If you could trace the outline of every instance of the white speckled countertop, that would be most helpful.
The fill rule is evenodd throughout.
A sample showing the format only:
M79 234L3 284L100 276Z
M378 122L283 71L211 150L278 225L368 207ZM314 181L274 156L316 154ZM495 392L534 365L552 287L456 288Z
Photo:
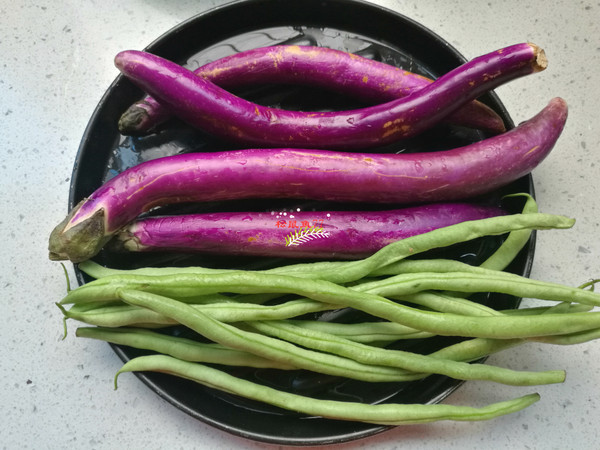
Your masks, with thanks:
M70 177L80 138L98 101L117 74L111 60L120 49L140 49L183 20L225 2L201 0L168 2L156 0L14 1L0 0L0 228L6 239L0 256L3 324L0 328L0 377L2 384L0 447L9 449L114 448L195 448L199 449L276 448L235 437L200 423L165 403L133 376L122 376L119 391L113 391L112 378L122 363L107 345L99 342L62 337L61 314L53 304L65 293L65 280L59 265L47 260L47 237L52 227L62 219L66 211ZM600 203L598 100L600 95L600 3L596 1L433 1L380 0L375 2L415 19L439 34L468 58L517 42L533 41L546 50L550 67L533 78L517 80L496 90L516 123L529 118L553 96L565 97L570 106L570 119L555 151L534 172L535 190L542 211L572 216L579 220L572 231L540 232L532 277L576 285L600 275L599 211ZM561 349L531 344L490 358L492 363L517 369L567 369L566 383L536 388L543 400L524 411L485 423L444 423L396 428L371 438L330 447L344 449L470 449L493 448L545 449L593 449L600 440L598 374L600 370L600 341ZM470 381L447 400L459 404L486 404L533 390Z

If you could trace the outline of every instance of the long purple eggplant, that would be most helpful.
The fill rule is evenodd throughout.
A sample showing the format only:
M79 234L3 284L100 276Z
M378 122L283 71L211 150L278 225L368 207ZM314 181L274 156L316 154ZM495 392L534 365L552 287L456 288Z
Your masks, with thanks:
M168 108L179 118L204 131L241 144L265 147L340 149L348 150L372 148L417 135L441 121L452 112L486 92L511 80L542 70L546 67L546 59L539 47L527 43L510 46L479 57L449 72L422 89L406 97L377 105L349 111L317 112L292 111L266 107L242 99L217 86L213 83L174 63L154 55L138 51L123 51L116 56L115 63L122 73Z
M108 244L112 250L137 252L164 251L215 253L225 255L247 255L292 258L359 259L367 256L395 241L443 227L470 220L476 220L505 214L502 209L463 203L444 203L418 206L396 210L374 211L346 211L314 212L308 211L259 213L253 212L217 213L156 217L150 217L133 222L120 231Z
M51 233L49 245L50 259L69 259L75 262L91 258L119 230L144 212L156 206L184 202L201 202L248 198L288 198L393 204L449 201L468 198L490 192L527 174L547 156L559 138L567 118L567 106L564 100L555 98L536 116L507 132L467 146L445 151L408 154L379 154L338 152L323 150L279 149L256 149L222 152L185 154L161 158L140 164L114 177L77 205Z
M194 71L194 75L204 78L225 89L264 84L298 84L317 87L340 93L373 104L386 102L409 95L430 84L432 80L423 76L380 62L349 53L323 47L282 45L254 49L234 54L217 60L200 67ZM140 135L150 132L171 117L169 110L149 95L129 107L119 120L119 131L125 135ZM505 126L501 117L493 109L478 101L472 101L448 116L446 121L450 123L496 133L505 132Z

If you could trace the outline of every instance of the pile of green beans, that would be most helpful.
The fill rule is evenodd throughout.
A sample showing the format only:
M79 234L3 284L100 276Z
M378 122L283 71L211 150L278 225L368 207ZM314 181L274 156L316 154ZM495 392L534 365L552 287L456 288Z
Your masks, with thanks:
M389 425L428 422L438 420L483 420L523 409L539 399L537 393L480 408L445 405L373 405L314 399L274 389L235 377L208 364L289 370L304 370L374 383L413 381L436 373L460 380L483 380L521 387L563 382L564 370L518 371L478 362L485 356L533 341L568 346L600 337L600 313L593 309L600 304L600 294L593 291L593 283L576 288L523 277L503 271L529 241L532 230L570 228L574 221L565 217L539 213L532 197L527 197L522 213L458 224L391 244L361 261L296 264L258 271L201 268L145 268L127 271L105 268L88 260L78 267L96 280L69 291L58 305L66 318L92 325L78 328L75 335L151 351L154 355L133 358L118 373L134 371L161 371L256 400L311 415ZM506 236L496 252L478 267L446 259L411 258L417 254L490 235ZM476 292L495 292L553 302L546 306L504 311L467 299ZM389 348L389 343L412 339L426 339L436 336L457 336L463 340L425 355ZM309 319L305 316L343 308L352 308L371 318L360 323L344 324ZM174 325L182 326L204 337L208 342L167 335L160 329Z

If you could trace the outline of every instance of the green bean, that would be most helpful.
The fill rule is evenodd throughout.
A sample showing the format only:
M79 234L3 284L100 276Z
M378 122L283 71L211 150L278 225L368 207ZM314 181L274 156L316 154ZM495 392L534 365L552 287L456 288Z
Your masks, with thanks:
M455 260L440 258L434 259L408 259L399 261L381 268L369 274L375 277L400 275L405 274L413 274L425 272L440 273L462 272L467 273L472 273L482 275L493 275L502 274L508 277L520 277L522 276L507 272L471 265Z
M461 299L470 293L458 292L447 293L425 292L406 295L395 299L427 307L436 311L470 315L500 315L494 309L486 307L477 303ZM533 230L526 229L512 231L493 254L481 264L479 268L499 271L504 270L514 259L529 241ZM385 266L370 275L375 276L382 274L393 275L410 271L467 271L466 264L453 262L449 263L448 260L433 260L434 264L431 264L432 260L427 263L407 259ZM513 194L506 197L513 197L522 196L527 198L521 213L526 214L538 213L538 205L530 194Z
M530 337L526 339L502 339L474 338L446 347L435 353L430 354L429 356L466 362L473 361L500 351L530 342L535 342L553 345L561 345L566 346L579 344L595 340L600 338L600 328L579 332L560 335L555 335L535 337Z
M561 284L535 280L510 273L481 269L483 273L476 270L471 270L467 272L430 272L408 273L392 276L385 279L357 285L352 288L361 292L375 293L382 296L393 296L411 294L431 289L472 292L495 292L524 297L533 297L544 300L557 301L567 300L600 307L600 295L593 291L566 286Z
M442 293L427 291L423 291L407 295L390 295L386 297L394 300L418 305L434 311L451 313L463 315L480 316L500 316L504 314L489 307L460 297L456 297Z
M364 322L347 324L314 320L304 320L286 319L287 322L301 328L327 333L346 338L355 342L367 343L374 342L390 342L402 339L420 339L435 336L431 333L425 332L399 324L391 322Z
M237 274L254 273L250 271L224 271L212 274L178 273L162 275L139 275L125 274L111 275L85 284L71 291L61 300L60 304L79 304L91 302L97 303L102 302L117 302L116 290L123 287L137 287L141 289L146 286L159 285L165 280L181 277L187 277L193 279L198 276L233 276ZM223 295L220 293L228 290L224 289L219 291L212 290L190 289L171 290L167 287L170 296L186 303L194 304L206 304L218 302L240 302L258 304L264 303L282 296L286 292L264 292L260 289L238 295Z
M461 293L450 292L426 291L417 292L401 295L387 295L392 299L425 307L435 311L477 316L482 315L501 315L503 314L485 305L462 298ZM374 276L385 276L400 274L410 274L424 272L438 272L443 273L461 270L468 271L472 269L476 272L477 267L473 267L457 261L442 259L414 260L406 259L384 267L370 274ZM379 293L378 286L385 282L379 279L373 280L362 279L358 284L350 287L361 292Z
M91 282L68 293L60 304L90 302L88 301L114 300L116 290L121 287L128 287L146 290L176 298L227 292L247 294L262 293L289 293L295 290L280 285L281 283L269 280L295 280L296 287L303 284L302 295L311 296L304 293L307 285L315 285L326 282L329 287L336 285L320 280L312 280L309 284L302 278L248 271L236 271L234 272L210 275L194 274L186 274L155 276L116 276L113 282L99 286ZM382 295L405 295L432 289L438 289L477 292L485 292L489 291L556 301L568 300L593 305L600 305L600 294L592 291L531 279L508 273L490 271L491 273L462 272L442 273L414 273L401 274L371 283L363 283L352 288L365 292L370 289ZM260 280L265 280L264 284L260 285Z
M338 307L307 299L297 299L274 305L265 306L261 305L229 302L200 305L194 304L190 306L217 320L227 323L252 320L276 320L299 316L304 314L334 309ZM80 308L89 305L85 303L74 305L68 310L59 305L65 317L71 319L78 320L91 325L110 327L131 326L158 327L176 324L177 322L170 318L142 307L126 304L92 308Z
M73 304L69 310L74 314L82 314L102 308L112 308L118 306L124 306L123 302L119 300L116 300L112 302L103 301L95 302L89 302Z
M188 361L220 364L225 365L264 368L275 368L283 370L295 369L294 366L259 357L250 353L241 351L213 343L201 343L194 340L166 335L138 328L79 327L76 332L76 336L101 340L119 345L123 345L135 348L154 351ZM523 340L514 340L514 345L508 340L474 339L455 344L428 355L431 357L447 359L455 361L472 361L511 346L523 343ZM405 381L421 378L429 374L416 375L412 377L407 376Z
M268 335L308 348L349 358L365 364L395 367L418 373L432 373L445 375L459 380L486 380L511 385L529 385L559 383L563 382L565 377L565 371L521 372L494 366L479 364L469 364L455 361L438 359L405 351L378 348L359 343L330 334L311 330L307 330L282 321L255 321L247 323L250 327Z
M539 337L532 337L525 339L500 339L478 338L471 339L449 346L430 354L430 356L468 362L473 361L494 353L532 341L535 341L567 345L571 342L576 344L579 339L582 342L600 337L600 331L597 329L569 335L555 335ZM564 302L550 307L537 307L514 310L509 310L504 312L513 315L536 315L559 314L588 311L590 306L584 305L574 305L567 302Z
M574 304L567 302L563 302L550 306L529 307L517 309L502 310L501 312L505 315L518 315L522 316L529 315L533 316L548 313L579 313L592 311L594 307L590 305Z
M98 280L116 275L137 275L150 276L167 275L181 273L200 273L204 274L225 273L230 271L230 269L217 269L201 267L143 267L135 269L117 269L105 267L91 260L88 260L77 264L78 268L89 276Z
M428 356L464 362L473 361L497 352L523 344L529 341L537 341L560 345L566 345L584 342L600 337L600 329L594 329L588 331L566 335L559 335L539 337L534 337L526 339L505 339L473 338L448 346L430 354ZM382 322L351 324L341 324L322 322L316 322L296 320L286 320L291 324L309 329L333 334L360 342L368 342L368 340L361 341L361 334L378 336L378 332L389 333L380 335L386 337L389 341L403 338L403 334L394 335L396 324L389 322ZM589 311L589 307L585 305L560 304L550 307L535 307L503 311L506 313L516 315L533 315L557 313ZM344 330L347 326L349 330ZM399 330L402 334L404 330Z
M474 338L446 347L435 353L428 355L433 356L460 361L471 361L479 359L484 356L488 355L529 342L535 342L553 345L561 345L566 346L579 344L595 340L600 338L600 328L579 332L566 334L535 337L530 337L526 339L502 339Z
M241 366L259 368L274 368L282 370L298 369L292 365L280 363L248 353L213 343L203 343L190 339L172 336L137 328L80 327L76 331L76 336L80 337L96 339L119 345L123 345L139 349L149 350L168 355L187 361L210 363L233 366Z
M148 308L173 319L211 340L223 345L252 353L259 356L305 369L331 375L352 378L364 381L378 382L389 381L405 381L413 376L406 371L389 367L381 367L362 364L350 359L336 356L323 354L298 347L292 344L240 329L216 320L187 304L162 296L141 291L121 289L118 296L127 303Z
M499 235L518 230L571 228L575 220L562 216L539 213L529 214L516 214L464 222L434 230L423 234L413 236L390 244L365 259L337 264L322 262L282 267L281 273L310 277L339 283L343 283L356 280L368 275L379 268L414 255L430 250L449 246L486 236Z
M156 328L178 324L174 320L145 308L124 304L91 308L91 304L74 305L68 310L60 306L66 319L78 320L89 325L96 325L102 327L117 327L132 326L148 328ZM348 324L306 320L288 320L295 325L308 329L326 332L358 342L366 343L373 342L389 342L401 339L419 339L433 336L432 333L422 331L392 322L368 322L352 324ZM220 305L202 309L199 305L191 305L220 320L227 322L261 320L278 320L293 317L323 309L328 309L325 305L306 299L299 299L276 305L265 306L257 308L241 304L239 310L235 311L232 305L228 305L228 310L219 313ZM550 307L538 307L504 311L505 314L522 315L528 314L533 315L546 311ZM590 307L586 305L571 305L569 312L588 311Z
M498 352L521 345L529 341L525 339L502 339L480 338L472 338L443 348L428 355L431 357L466 362L474 361Z
M389 275L394 275L408 272L431 271L440 272L463 271L468 271L470 267L475 271L479 269L486 269L496 271L503 271L514 259L529 241L532 233L532 229L512 230L496 251L490 256L479 266L469 266L467 264L456 261L444 259L414 260L401 260L394 263L383 266L371 273L372 276ZM514 197L521 196L527 198L521 214L534 214L538 213L538 206L534 199L528 194L522 193L509 195L506 197Z
M306 330L277 322L277 329L298 329L297 336L305 339L292 340L289 333L284 337L286 341L338 355L364 364L368 367L387 366L398 368L418 373L438 373L465 380L470 379L490 380L507 384L522 385L557 383L564 381L564 373L560 371L552 371L535 373L529 372L517 372L505 369L483 365L472 365L449 361L441 361L407 352L380 350L330 335L313 331L305 333ZM283 356L288 358L295 354L301 356L301 360L283 360L299 367L310 368L313 364L307 367L306 363L309 357L314 361L327 362L333 356L303 350L285 342L237 329L219 322L187 305L168 298L138 291L122 290L119 294L124 301L150 308L183 324L206 337L219 343L250 352L265 357L273 357L279 362ZM254 321L246 323L262 332L266 329L272 330L274 326L267 322ZM338 375L353 378L355 374L342 371ZM319 347L319 343L323 344L330 343L328 347ZM279 332L275 337L282 338ZM335 353L331 348L335 345Z
M585 339L589 340L600 337L600 330L595 329L579 333L575 333L570 335L557 335L538 337L532 337L524 339L503 339L475 338L466 340L459 343L448 346L430 354L429 356L466 362L473 361L500 351L520 345L530 341L535 341L566 345L571 341L576 344L579 339ZM589 307L586 305L575 305L564 303L550 307L539 307L525 308L514 310L504 310L505 313L513 315L530 315L551 314L588 311Z
M501 315L501 313L477 303L443 294L424 291L420 293L394 298L400 300L418 304L440 312L451 312L459 314L476 315ZM172 322L164 318L156 319L154 314L147 312L139 312L143 317L122 318L117 325L111 325L112 315L111 309L93 313L86 318L82 315L76 316L73 312L70 316L91 324L110 326L119 326L143 323L160 323L167 324ZM440 268L445 266L449 269L463 268L468 265L454 261L437 260L433 261L419 261L415 264L406 264L410 273L437 267ZM245 316L235 320L258 320L272 318L277 319L294 316L295 315L285 315L261 316ZM249 308L240 306L240 314L253 313ZM223 298L233 303L236 297L216 296L217 300ZM136 311L134 308L128 307L121 310L123 313ZM319 309L315 308L297 313L313 312ZM236 298L248 299L249 295L241 295ZM361 285L351 287L362 291ZM101 317L103 312L111 313L105 317ZM232 321L220 316L218 320ZM231 305L228 309L237 309L237 306ZM399 266L410 261L402 261ZM202 297L211 298L210 294ZM323 310L329 308L323 306ZM93 322L89 318L94 318ZM101 322L96 321L101 318Z
M456 344L456 347L449 346L441 350L440 357L448 359L455 359L455 351L458 356L456 360L465 361L471 361L476 360L482 357L505 349L523 344L527 342L535 342L553 345L569 346L588 342L600 338L600 328L579 332L559 335L555 335L535 337L530 337L526 339L505 339L501 340L497 339L476 338ZM468 343L472 345L474 354L470 359L462 358L467 355L467 350L466 345L463 349L459 346L464 343ZM489 346L484 349L484 345ZM431 353L430 356L435 356Z
M322 280L308 280L291 276L256 273L247 271L225 274L203 275L187 275L147 277L143 283L130 284L125 281L121 287L133 289L141 289L169 297L185 294L191 295L224 291L241 293L270 292L291 293L326 303L358 309L378 317L436 334L472 337L512 338L576 332L600 327L600 318L598 313L578 313L541 317L471 317L454 314L423 311L398 304L381 296L357 291ZM81 302L96 301L93 292L86 296L89 283L69 293L61 303L68 303L73 300L72 294L79 293L77 300ZM594 292L579 290L578 295L594 295ZM423 286L423 279L415 284ZM118 291L118 285L114 284L113 289ZM417 290L413 284L412 289Z
M286 342L238 329L217 321L186 304L164 297L139 291L121 290L118 294L124 301L151 309L172 318L215 342L278 361L289 363L298 367L330 374L371 381L396 381L422 377L421 373L442 373L462 379L481 379L519 385L554 383L563 382L564 372L552 371L536 373L519 372L482 365L478 366L447 361L431 360L428 365L423 362L429 359L421 355L414 355L403 351L403 365L396 359L396 366L404 371L386 371L379 362L352 364L356 358L348 353L341 358L334 355L324 354L297 347ZM371 347L355 344L353 349L368 353ZM422 372L419 367L426 368ZM252 322L253 327L258 322Z
M559 301L567 297L571 298L579 296L584 291L580 288L572 288L557 284L533 280L517 275L468 265L457 261L436 259L438 260L406 260L385 268L376 275L383 275L387 270L401 274L381 280L360 283L351 288L363 292L370 292L398 300L425 306L436 311L468 315L500 315L503 314L493 309L462 298L462 292L457 292L458 297L454 296L449 290L476 292L488 291L501 292L521 297L535 296L549 300ZM412 282L420 278L425 278L431 289L444 288L446 292L394 292L395 287L404 288L402 283L395 283L411 279L410 274L414 274L416 278ZM600 297L584 294L586 299L579 299L583 303L595 305L600 302ZM474 274L469 279L463 276L464 273ZM537 290L540 286L543 290L543 297ZM444 279L452 280L445 284ZM468 282L474 285L463 284Z
M375 405L358 403L315 399L278 390L229 375L224 372L196 363L187 362L163 355L151 355L132 359L119 370L115 377L115 389L118 376L124 372L141 371L157 371L192 380L212 388L221 390L265 403L305 414L341 420L357 421L387 425L398 425L424 423L442 420L471 421L490 419L522 410L539 400L539 394L530 394L522 397L477 408L440 404L379 404Z
M65 319L70 319L79 321L90 325L94 325L104 327L117 327L132 326L148 328L158 328L177 324L176 321L147 309L125 304L121 302L121 304L94 308L89 310L81 311L76 307L81 305L73 305L69 310L57 303L57 305L63 314Z
M201 273L203 274L226 273L232 272L230 269L215 269L200 267L190 267L188 272L186 267L145 267L134 269L117 269L105 267L91 260L87 260L78 264L79 269L96 280L91 282L96 286L110 283L116 279L123 279L127 276L145 276L176 275L182 273ZM281 296L278 294L262 294L252 294L228 297L220 294L202 295L180 298L179 300L189 303L201 304L231 301L241 301L245 303L251 303L262 304ZM108 287L108 292L113 293L112 289ZM105 298L105 301L111 299Z
M315 320L303 320L287 319L286 322L308 330L314 330L335 335L357 342L365 343L378 342L391 342L406 339L421 339L435 336L434 334L417 330L397 323L384 321L374 322L346 323L338 323ZM503 310L502 313L506 315L538 315L549 311L569 313L590 311L591 307L587 305L569 304L567 309L560 310L555 307L559 305L548 307L532 307L513 310ZM485 356L484 352L478 357Z
M510 265L510 264L530 240L534 230L528 229L522 230L515 230L509 233L504 241L497 250L482 263L479 267L496 270L503 270ZM504 198L525 197L526 201L522 209L522 214L534 214L538 213L538 206L535 200L531 195L524 193L506 195Z
M551 336L543 336L530 338L529 340L556 345L572 345L587 342L595 339L600 338L600 329L593 329L567 334L559 334ZM575 305L571 305L565 302L554 307L543 313L544 314L560 312L567 310L572 310Z
M560 335L544 336L530 338L530 340L538 342L556 345L572 345L584 343L593 340L600 338L600 328L574 333Z
M204 313L209 315L216 320L229 323L250 320L274 320L292 317L296 317L304 314L329 310L336 309L336 305L327 304L309 299L295 299L279 304L266 306L249 303L233 303L201 305L194 305L194 308Z
M473 338L443 348L430 354L428 356L467 362L477 360L489 355L538 339L536 338L519 339L521 338L509 339ZM533 315L575 312L581 311L579 305L561 304L550 307L538 307L504 311L507 313L515 315ZM559 336L548 336L545 338L552 339Z
M458 297L444 293L427 291L404 296L389 296L390 299L424 306L435 311L475 316L504 315L513 315L538 314L543 311L556 306L532 308L527 308L503 310L499 311L477 303ZM569 302L565 302L570 305L564 312L586 312L592 310L595 306L579 304L573 305Z

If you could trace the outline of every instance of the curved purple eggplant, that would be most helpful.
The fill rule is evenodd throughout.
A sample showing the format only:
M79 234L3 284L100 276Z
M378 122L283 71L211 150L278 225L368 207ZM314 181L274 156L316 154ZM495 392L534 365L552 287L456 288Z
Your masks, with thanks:
M396 210L374 211L339 211L247 212L195 214L174 216L150 217L133 222L118 232L109 243L111 250L140 252L157 251L198 252L228 255L245 255L293 258L361 259L395 241L443 227L470 220L475 220L506 214L500 208L475 205L467 203L441 203L417 206Z
M104 184L88 198L81 201L51 233L49 247L51 260L69 259L75 262L88 259L95 255L116 232L144 212L156 206L174 203L217 201L247 198L295 198L351 202L362 202L394 204L449 201L468 198L490 192L517 179L533 170L550 152L560 135L567 119L567 104L560 98L555 98L536 116L507 132L467 146L447 151L409 154L375 154L293 149L257 149L210 153L184 154L148 161L125 171Z
M193 72L163 58L141 51L124 51L115 56L115 64L123 74L169 109L172 113L191 125L209 133L240 144L267 147L338 149L350 150L372 148L417 135L435 125L457 109L486 92L511 80L542 70L546 67L546 59L542 50L535 45L523 43L510 46L479 57L449 72L422 89L404 98L356 110L327 112L312 112L292 111L266 107L242 99L217 86L208 80L197 76Z
M299 84L327 89L373 104L386 102L409 95L430 84L432 80L423 76L380 62L342 51L322 47L282 45L253 49L231 55L206 64L195 70L194 75L204 78L225 89L258 84ZM148 133L167 120L171 115L169 110L149 95L131 105L119 119L119 131L125 135L138 135ZM446 121L453 124L475 128L497 134L505 131L505 126L501 117L493 109L478 101L474 101L466 104L458 110L448 116Z

